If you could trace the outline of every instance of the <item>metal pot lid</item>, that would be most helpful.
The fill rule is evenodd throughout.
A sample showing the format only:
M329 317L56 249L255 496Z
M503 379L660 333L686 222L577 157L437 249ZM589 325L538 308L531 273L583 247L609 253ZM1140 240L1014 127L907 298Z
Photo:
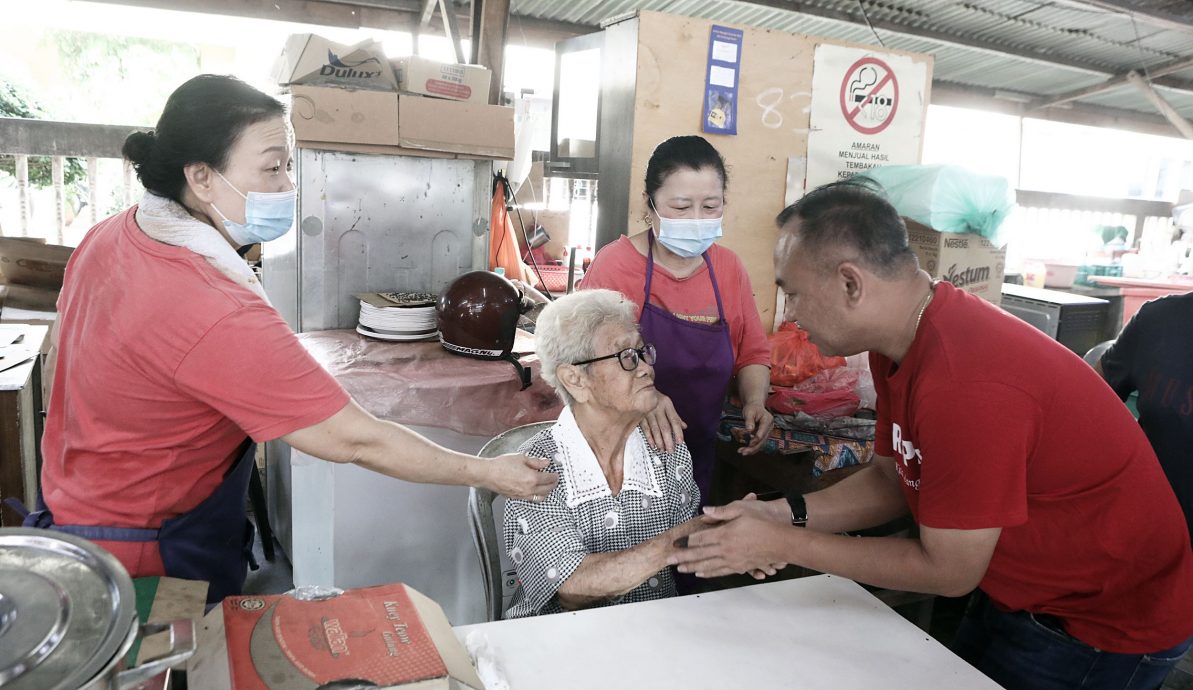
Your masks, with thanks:
M109 666L115 656L122 653L135 631L135 593L127 570L109 553L79 537L49 530L22 528L0 528L0 685L6 690L42 690L80 687Z

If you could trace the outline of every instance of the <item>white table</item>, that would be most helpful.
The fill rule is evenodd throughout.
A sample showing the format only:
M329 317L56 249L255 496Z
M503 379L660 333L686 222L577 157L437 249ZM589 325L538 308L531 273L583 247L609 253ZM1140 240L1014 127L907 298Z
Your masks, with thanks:
M511 688L518 690L675 688L680 689L862 688L957 689L1000 687L856 584L846 579L824 575L683 597L523 619L456 627L455 633L462 642L474 631L483 634Z

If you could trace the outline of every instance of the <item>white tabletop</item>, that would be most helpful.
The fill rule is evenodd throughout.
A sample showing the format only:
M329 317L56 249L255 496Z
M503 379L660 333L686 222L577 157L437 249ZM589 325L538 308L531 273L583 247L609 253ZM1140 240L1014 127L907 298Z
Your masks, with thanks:
M514 690L671 688L690 690L701 688L866 688L996 688L1000 687L855 583L847 579L822 575L683 597L523 619L456 627L455 633L462 642L473 632L482 633L506 680Z

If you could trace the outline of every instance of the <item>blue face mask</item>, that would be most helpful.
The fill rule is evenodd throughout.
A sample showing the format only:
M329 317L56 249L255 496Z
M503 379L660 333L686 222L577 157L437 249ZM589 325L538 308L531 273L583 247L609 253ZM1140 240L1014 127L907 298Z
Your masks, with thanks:
M662 217L655 208L655 212L659 220L657 235L659 242L669 250L679 256L686 258L699 257L710 248L713 243L723 235L722 218L682 219L673 219ZM653 202L650 202L653 209Z
M246 195L229 182L223 175L215 171L218 176L235 191L246 199L245 220L244 224L229 220L213 203L212 206L220 217L229 236L237 244L241 246L271 241L280 237L287 233L293 225L297 195L297 189L274 193L250 192Z

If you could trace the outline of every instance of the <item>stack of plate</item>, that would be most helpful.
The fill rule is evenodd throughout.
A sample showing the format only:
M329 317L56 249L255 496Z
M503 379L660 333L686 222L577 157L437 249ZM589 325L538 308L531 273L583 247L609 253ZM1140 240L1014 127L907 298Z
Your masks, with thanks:
M436 297L429 293L405 293L383 292L368 296L369 300L362 299L357 331L363 335L388 341L415 341L433 338L438 336L435 305Z

